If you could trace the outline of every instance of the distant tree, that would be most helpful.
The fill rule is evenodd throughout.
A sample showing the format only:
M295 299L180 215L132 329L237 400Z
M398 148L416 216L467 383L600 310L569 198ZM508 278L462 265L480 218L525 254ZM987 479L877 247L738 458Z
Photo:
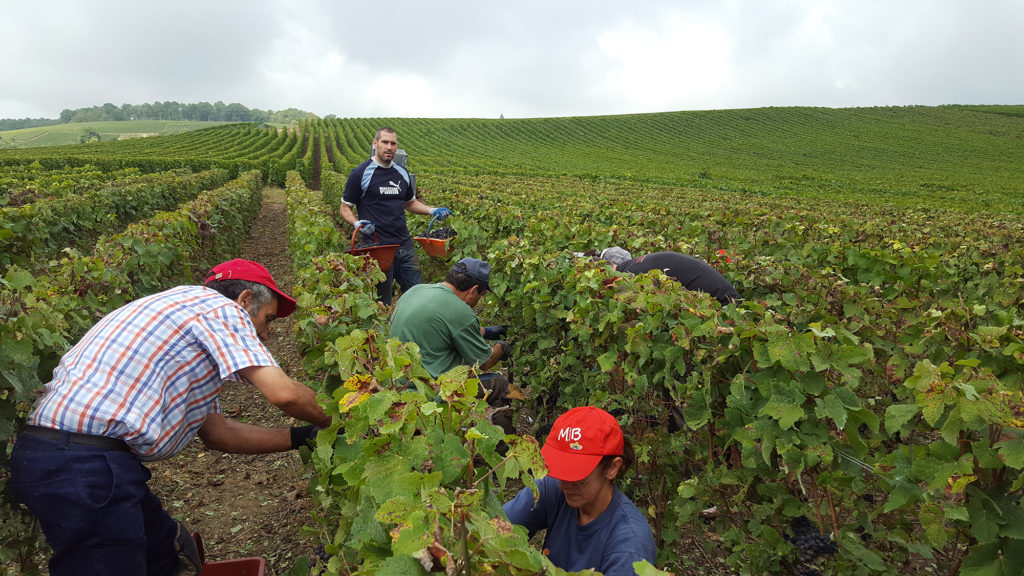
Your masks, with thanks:
M206 121L257 122L269 122L287 124L295 124L302 120L319 118L314 114L293 108L280 111L250 109L239 103L226 104L222 101L218 101L213 104L202 102L191 104L184 104L173 101L157 102L134 105L125 103L119 107L109 103L98 106L62 110L58 119L0 119L0 130L5 130L53 125L62 123L131 120L183 120Z
M226 120L230 122L246 122L250 120L250 113L248 109L239 103L232 103L227 106L226 113Z
M55 119L37 118L39 119L23 118L25 119L4 119L0 120L0 131L47 126L55 125L61 123L59 120Z
M126 119L121 109L111 103L105 103L102 107L102 113L106 120L117 121L121 121Z
M90 127L88 127L83 129L80 135L80 142L83 143L94 141L100 141L101 137L100 133L96 130Z
M93 122L103 121L106 120L101 109L97 107L90 108L85 108L77 110L71 120L72 123Z
M294 108L291 108L275 112L271 116L270 121L274 123L287 124L294 124L306 119L314 119L319 117L314 114Z
M198 102L200 103L190 104L185 106L185 119L195 121L208 121L214 112L212 105L207 102Z
M250 122L265 122L269 121L272 113L272 111L268 110L250 109Z

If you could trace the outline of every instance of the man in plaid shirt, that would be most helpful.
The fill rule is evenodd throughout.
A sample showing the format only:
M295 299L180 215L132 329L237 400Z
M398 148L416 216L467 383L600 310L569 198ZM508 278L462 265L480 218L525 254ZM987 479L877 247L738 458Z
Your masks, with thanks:
M11 492L36 515L54 553L48 566L53 576L72 574L123 575L198 573L201 566L189 531L168 515L146 484L151 474L142 462L168 458L183 449L197 434L207 448L232 453L268 453L298 448L320 427L330 426L330 418L317 403L315 391L286 375L262 343L271 321L294 312L295 301L279 289L268 271L258 263L237 259L215 266L204 286L181 286L134 301L106 315L62 358L44 392L36 402L11 454ZM223 415L217 398L224 379L252 383L268 400L284 412L311 425L288 428L266 428L230 420Z

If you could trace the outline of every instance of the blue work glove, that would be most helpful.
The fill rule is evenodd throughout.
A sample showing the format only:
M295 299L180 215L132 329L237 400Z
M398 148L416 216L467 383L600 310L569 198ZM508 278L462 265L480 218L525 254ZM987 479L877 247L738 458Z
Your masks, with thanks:
M367 235L372 234L375 230L375 225L371 222L367 220L359 220L355 223L355 227L363 234Z
M507 330L505 325L499 325L497 326L489 326L484 328L483 333L483 338L487 340L497 340L505 336Z
M439 221L443 221L452 214L451 210L445 207L438 207L431 210L430 215L437 218Z

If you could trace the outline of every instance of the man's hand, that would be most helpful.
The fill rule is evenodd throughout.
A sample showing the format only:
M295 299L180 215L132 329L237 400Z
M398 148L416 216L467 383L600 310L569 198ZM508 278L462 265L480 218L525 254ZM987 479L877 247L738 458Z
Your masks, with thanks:
M445 207L438 207L431 210L430 215L437 218L440 222L452 215L451 210Z
M506 335L507 328L503 325L499 325L497 326L488 326L483 329L483 338L487 340L498 340Z
M501 359L503 360L508 359L511 355L511 348L509 344L505 341L500 341L497 343L500 347L502 352Z
M375 230L375 225L371 222L367 220L358 220L354 225L361 233L367 235L372 234Z

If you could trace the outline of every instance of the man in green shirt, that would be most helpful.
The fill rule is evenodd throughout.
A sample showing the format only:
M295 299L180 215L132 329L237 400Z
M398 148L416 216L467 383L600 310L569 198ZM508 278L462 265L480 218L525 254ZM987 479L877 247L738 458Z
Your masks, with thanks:
M505 333L504 327L481 327L473 308L489 289L490 267L488 263L472 258L464 258L454 265L442 283L415 285L402 295L392 316L389 335L405 342L415 342L419 347L424 368L435 378L459 365L475 366L480 372L485 371L510 355L510 347L504 340L489 345L485 338L496 339ZM496 373L480 373L481 388L488 390L487 403L496 408L507 407L508 380ZM514 425L506 409L495 413L491 419L509 434L514 433Z

